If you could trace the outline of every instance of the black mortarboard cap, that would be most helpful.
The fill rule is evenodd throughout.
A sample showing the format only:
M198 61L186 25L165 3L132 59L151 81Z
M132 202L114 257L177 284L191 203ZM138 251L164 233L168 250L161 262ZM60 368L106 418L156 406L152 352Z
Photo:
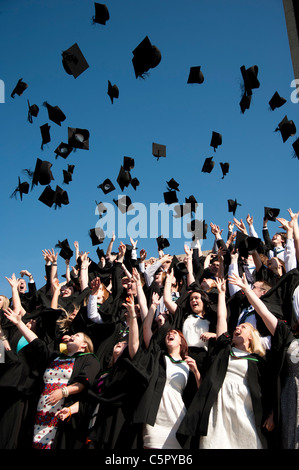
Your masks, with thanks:
M60 248L61 250L59 254L63 259L68 260L73 256L73 250L70 248L69 243L67 239L66 239L61 242L59 240L58 243L56 246L56 248Z
M153 156L157 157L158 161L160 157L166 157L166 146L162 144L154 143L153 141L152 146L152 152Z
M245 91L247 95L251 95L252 93L252 89L254 89L259 88L260 84L257 78L258 72L258 66L255 65L251 67L247 69L246 70L245 66L241 66L240 68L244 82Z
M133 57L132 61L135 73L136 78L141 77L151 68L155 68L159 64L161 60L161 53L157 47L151 44L151 43L147 35L143 40L133 51Z
M61 142L59 146L55 149L54 153L56 154L56 159L59 155L60 156L65 159L66 159L73 150L73 146L72 148L69 144L62 142Z
M68 164L68 173L69 171L72 175L73 173L75 167L76 166L72 164Z
M72 181L72 173L66 170L63 170L63 182L66 184L70 184L68 183Z
M135 164L135 162L133 158L132 157L124 156L123 163L123 168L128 171L132 170L134 168Z
M41 150L42 148L43 150L43 146L51 141L50 132L50 127L47 123L41 126L40 125L40 130L42 138Z
M117 183L118 183L122 191L123 191L125 187L128 187L131 181L131 176L130 172L125 170L123 166L121 166L117 179Z
M191 212L195 212L198 205L198 203L196 199L192 194L189 198L185 198L185 203L189 204L191 209Z
M173 269L174 274L176 278L178 281L182 279L185 275L188 275L188 271L184 262L179 260L175 255L173 255L171 264L170 265L169 269L170 271Z
M278 126L275 130L276 132L280 130L283 142L287 142L285 141L291 136L295 135L296 133L296 127L293 121L292 120L288 120L287 116L285 116L282 121L278 124Z
M19 176L18 178L18 185L16 189L14 191L10 197L16 197L17 192L21 193L20 194L20 198L22 202L22 195L24 194L28 194L29 190L29 183L27 182L26 181L21 183L20 178Z
M100 261L103 256L105 259L105 253L103 249L101 249L98 247L96 251L96 252L98 256L98 257Z
M121 213L123 213L123 214L134 208L134 207L131 200L129 196L123 195L125 196L123 196L117 200L115 199L113 199L113 201L117 206Z
M194 67L190 67L189 75L187 83L189 84L193 84L195 83L199 84L203 83L204 79L204 77L202 72L200 69L202 68L199 66L192 66Z
M179 183L177 182L172 178L170 180L166 182L168 186L169 190L179 191Z
M54 195L54 199L55 209L58 205L58 207L61 207L61 205L67 205L69 204L69 200L67 191L66 191L57 185L55 191Z
M33 121L32 117L37 117L37 116L39 112L39 108L36 104L30 105L29 99L28 101L27 99L28 107L28 120L31 124Z
M28 88L28 84L24 82L23 82L22 78L18 80L17 84L13 90L11 94L11 97L14 98L16 93L19 96L21 96L26 89Z
M119 98L119 90L116 84L112 85L110 81L108 79L108 89L107 93L111 100L112 105L113 103L113 99L116 98L116 99Z
M95 246L103 243L105 238L105 234L102 228L100 227L96 227L94 230L94 228L89 230L89 235L91 239L93 247L94 246Z
M158 251L163 250L171 245L170 244L168 240L169 239L164 238L163 235L158 236L156 239L158 246Z
M106 194L107 194L114 190L115 190L115 186L113 184L110 179L106 178L101 184L96 187L101 188L105 195Z
M246 109L247 111L250 107L251 101L251 95L246 95L246 93L244 93L241 99L239 104L241 109L241 111L244 115Z
M190 223L187 224L187 231L194 234L193 239L206 239L207 229L207 223L206 225L205 221L201 221L197 219L193 219Z
M276 220L276 216L277 218L279 214L281 209L277 208L264 207L264 217L268 219L267 220L275 222Z
M62 63L65 70L69 75L73 75L74 78L76 78L86 70L89 66L79 47L77 43L75 43L68 49L62 52Z
M97 211L97 212L100 218L102 215L103 214L107 212L107 208L105 206L103 202L99 202L98 204L96 201Z
M237 203L237 202L236 198L235 200L230 199L226 202L228 202L228 212L233 212L233 214L234 216L238 205L242 206L240 205L242 204Z
M224 177L229 171L229 163L227 162L224 163L220 162L220 164L222 171L223 174L222 179L224 179Z
M237 248L240 256L241 256L247 259L249 254L256 250L259 252L262 252L261 246L262 242L260 238L254 237L249 236L238 231L235 244L235 248Z
M167 204L171 204L177 202L178 202L178 200L177 196L176 191L171 190L163 193L164 198L164 202Z
M294 154L296 155L293 155L299 159L299 137L292 145L292 146L294 150Z
M135 177L131 180L131 182L130 183L134 190L136 191L136 189L140 184L139 180Z
M39 201L40 201L49 207L53 207L52 206L54 203L54 198L55 192L51 187L49 184L44 190L41 195L40 194Z
M220 145L222 144L222 135L217 132L214 132L213 130L212 134L211 143L210 141L210 146L214 148L214 151L216 151L216 148Z
M95 1L94 5L95 9L95 15L92 17L93 23L97 23L103 25L107 24L106 23L110 18L108 7L104 4L96 3Z
M272 111L282 106L286 103L286 99L280 96L278 92L276 91L272 97L269 102L269 105Z
M45 101L43 104L47 109L49 119L58 125L61 126L61 122L63 122L66 118L65 114L62 111L56 104L56 106L52 106Z
M188 213L192 212L191 211L190 206L185 204L179 204L175 206L174 205L173 211L174 209L175 215L173 215L174 218L178 218L182 217Z
M213 157L208 157L206 158L201 171L207 173L211 173L212 169L213 170L215 163L215 162L211 160L213 160Z
M51 169L52 165L53 164L48 161L44 161L38 158L37 159L35 168L34 173L33 173L28 170L25 171L32 177L32 187L39 184L44 185L48 185L54 178Z
M72 128L68 127L68 144L73 148L89 150L89 137L90 135L88 129Z

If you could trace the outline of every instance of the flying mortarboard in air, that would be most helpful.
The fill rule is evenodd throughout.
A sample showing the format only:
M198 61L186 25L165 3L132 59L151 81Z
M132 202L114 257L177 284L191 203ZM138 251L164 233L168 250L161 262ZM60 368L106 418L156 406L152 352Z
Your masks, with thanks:
M171 178L170 180L166 182L168 186L168 190L180 191L179 188L179 184L178 182L173 179L175 178Z
M247 259L249 254L256 250L259 252L263 252L262 243L261 239L256 237L252 237L237 230L237 234L235 243L235 247L238 251L239 255Z
M39 112L39 108L36 104L30 105L29 99L28 101L27 99L28 107L28 118L27 118L30 123L34 122L33 121L32 117L37 117Z
M114 190L115 190L115 186L113 184L110 179L106 178L100 185L96 186L101 189L105 193L103 194L107 194Z
M51 141L50 131L50 127L52 127L48 125L48 123L43 124L45 125L40 126L40 130L42 138L41 150L42 149L43 151L44 145L45 145Z
M158 251L163 250L171 245L168 240L169 239L164 238L163 235L161 235L156 238L156 239L158 246Z
M28 169L24 170L28 176L32 179L32 185L31 189L36 185L40 184L41 185L48 185L54 178L51 170L52 164L52 163L48 161L44 161L38 158L37 158L34 172L33 172L29 170Z
M69 244L68 239L66 239L61 242L59 240L57 245L56 243L56 248L60 248L61 250L59 254L63 259L68 260L73 256L73 251L70 247Z
M93 22L93 24L97 23L98 24L105 25L106 23L110 18L108 7L104 4L96 3L95 1L94 5L95 9L95 14L92 18Z
M116 205L122 214L124 214L129 211L133 209L134 209L134 207L131 200L129 196L128 196L125 195L120 198L116 200L117 199L113 199L113 201Z
M97 213L99 216L99 218L101 218L103 214L107 212L107 209L103 202L99 202L99 204L96 200L96 207Z
M108 89L107 93L110 98L112 104L113 104L113 100L115 97L115 99L119 98L119 90L116 84L112 85L110 81L108 79Z
M253 96L244 94L243 95L239 104L241 109L241 111L244 115L246 109L249 109L250 107L251 101L251 97Z
M73 150L73 146L72 148L69 144L62 142L61 142L54 152L56 155L56 159L60 156L65 159L68 157Z
M157 162L161 157L166 157L166 145L155 143L153 141L152 146L152 154L157 158Z
M48 185L46 187L40 196L39 199L42 203L51 208L53 206L54 202L55 192L51 187L52 186Z
M212 169L213 170L215 163L215 162L211 160L213 160L213 157L208 157L206 158L201 171L205 173L211 173Z
M27 182L26 181L21 183L20 178L19 176L18 179L18 186L11 195L10 198L15 197L15 199L18 192L20 193L20 198L22 202L22 195L24 194L28 194L29 190L29 183Z
M294 152L294 158L296 158L296 156L299 160L299 137L292 145Z
M14 100L16 93L19 96L21 96L26 89L28 88L28 84L22 81L24 80L22 78L18 80L17 84L13 90L11 94L11 96Z
M61 122L63 122L66 118L65 114L62 111L56 104L56 106L52 106L45 101L43 104L47 109L49 119L58 125L61 126Z
M140 183L139 181L136 177L132 178L131 183L130 181L131 185L136 192L137 187L141 184Z
M72 173L69 171L64 169L63 172L63 183L65 184L69 184L72 180Z
M278 124L278 126L275 130L275 132L280 131L282 138L284 144L288 138L296 134L296 127L293 121L292 120L288 120L287 116L285 116L282 121Z
M135 163L134 159L132 157L124 156L123 163L123 168L128 171L134 169Z
M168 191L163 193L164 199L165 204L171 205L172 204L178 202L178 198L177 197L176 191L172 190Z
M61 207L63 205L67 205L69 204L69 200L67 191L63 189L57 185L54 194L54 200L55 210L57 207Z
M224 179L224 177L227 173L228 175L229 169L229 163L227 162L224 163L220 162L220 164L222 171L223 174L222 179Z
M94 230L94 228L89 230L89 235L91 239L92 245L95 246L103 243L105 238L105 234L102 228L100 227L96 227Z
M276 216L277 218L279 214L281 209L277 208L264 207L264 216L267 220L275 222L276 220Z
M189 204L177 204L173 209L175 213L173 216L175 218L179 218L183 217L187 214L191 212L191 208Z
M190 68L189 74L187 82L189 84L196 84L194 83L200 84L204 82L204 78L203 74L201 70L201 66L194 66Z
M161 52L156 46L152 45L147 35L143 40L133 51L133 57L132 61L135 73L136 78L140 77L144 79L144 74L149 71L150 68L154 68L160 63L161 59Z
M68 49L62 52L62 63L65 70L67 74L72 75L75 79L85 71L89 66L77 43L75 43Z
M232 212L234 216L238 205L242 206L241 205L239 202L238 204L236 199L234 200L230 199L226 202L228 202L228 212Z
M282 106L286 103L286 99L280 96L277 91L276 91L270 100L269 103L270 108L272 111L276 109L281 107Z
M89 137L90 135L88 130L86 129L74 128L68 127L68 145L74 148L78 149L89 150Z
M125 170L123 166L121 166L117 179L117 183L118 183L122 191L123 191L125 187L128 187L130 183L132 178L130 172L126 170Z
M197 219L192 219L191 222L187 224L187 230L189 233L193 233L193 240L207 239L206 238L208 228L207 223L206 225L205 220L201 221Z
M210 146L214 148L214 151L216 151L216 148L222 144L222 135L220 133L213 131L212 134L210 145Z
M197 200L196 199L192 194L189 198L185 198L185 203L189 204L189 205L191 212L192 214L192 212L196 212L196 211L198 204Z
M247 69L246 69L244 65L240 67L240 68L243 79L244 85L244 90L240 103L241 112L244 113L246 109L249 109L251 101L252 93L252 89L254 89L259 88L260 84L258 78L257 80L258 70L258 66L255 65Z

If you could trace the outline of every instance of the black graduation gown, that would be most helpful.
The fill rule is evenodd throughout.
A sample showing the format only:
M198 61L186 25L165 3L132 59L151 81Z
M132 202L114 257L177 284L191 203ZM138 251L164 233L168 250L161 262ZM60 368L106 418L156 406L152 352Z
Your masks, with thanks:
M207 435L209 417L211 409L225 378L229 357L231 350L231 337L227 334L223 334L217 339L215 347L210 357L210 365L202 382L192 401L182 422L177 432L177 438L183 448L199 449L199 436L203 436ZM251 357L260 359L258 362L249 360L248 365L248 380L252 401L256 426L258 434L263 444L266 445L266 439L262 431L262 426L263 420L270 413L266 413L272 408L268 401L267 411L265 410L267 401L265 397L267 389L266 386L268 376L264 369L265 367L265 361L257 355L251 355Z

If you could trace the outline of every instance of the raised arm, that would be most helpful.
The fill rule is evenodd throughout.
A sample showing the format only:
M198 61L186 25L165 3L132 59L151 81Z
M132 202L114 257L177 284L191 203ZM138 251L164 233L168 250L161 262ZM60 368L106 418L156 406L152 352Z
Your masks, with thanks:
M217 286L218 294L217 315L216 336L217 338L227 331L227 318L226 295L226 280L218 278L217 277L215 281Z
M22 320L22 316L23 316L21 311L13 311L13 310L9 308L4 310L3 309L4 314L9 321L14 324L29 343L36 339L37 335L29 328L26 325Z
M293 234L295 250L297 262L299 262L299 231L298 220L299 212L295 213L294 214L291 208L289 208L288 211L290 215L291 219L290 223L293 229Z
M123 304L127 309L128 315L129 330L128 349L130 358L133 359L139 347L139 328L137 320L137 316L135 311L134 296L130 295L129 299L127 299L127 302Z
M172 269L171 273L167 272L166 275L164 287L163 296L165 306L171 314L175 314L175 313L177 309L177 303L172 300L171 291L171 287L174 282L175 282L175 278L174 274L173 269Z
M59 280L60 279L56 278L53 283L52 288L53 293L51 301L51 308L53 309L57 309L59 308L58 303L60 292L60 285Z
M194 281L195 283L195 279L193 271L193 261L192 257L193 253L193 250L188 247L189 246L185 244L184 246L184 250L186 255L186 266L188 271L187 278L187 286L190 286Z
M148 313L143 323L143 336L144 342L147 348L149 346L151 338L153 334L152 329L152 325L156 310L160 302L160 296L155 291L152 296L152 299L151 304L149 308Z
M114 232L112 232L112 236L108 245L106 253L106 257L110 259L111 254L113 246L115 240L115 236Z
M81 254L81 261L80 274L79 279L81 292L88 287L88 279L89 281L88 272L88 268L91 263L91 262L88 257L89 252L85 252Z
M22 307L18 289L18 284L19 282L14 273L13 273L11 278L5 277L5 278L9 283L11 287L12 291L12 302L13 310L18 312L22 312L22 316L26 313L23 307Z
M137 295L138 303L140 307L140 311L141 319L143 322L148 313L147 299L146 298L141 281L140 275L137 269L133 267L132 272L132 278L135 280L137 288Z

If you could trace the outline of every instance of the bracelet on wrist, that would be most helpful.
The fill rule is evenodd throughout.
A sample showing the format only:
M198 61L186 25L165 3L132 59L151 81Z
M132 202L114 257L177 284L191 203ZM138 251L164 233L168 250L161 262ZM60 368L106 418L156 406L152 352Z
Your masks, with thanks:
M0 335L0 340L3 341L7 340L7 336L6 335L2 335L1 337Z
M64 388L63 386L61 390L62 392L62 397L65 398L69 396L69 391L67 387L65 385Z
M52 263L52 266L57 266L57 263Z

